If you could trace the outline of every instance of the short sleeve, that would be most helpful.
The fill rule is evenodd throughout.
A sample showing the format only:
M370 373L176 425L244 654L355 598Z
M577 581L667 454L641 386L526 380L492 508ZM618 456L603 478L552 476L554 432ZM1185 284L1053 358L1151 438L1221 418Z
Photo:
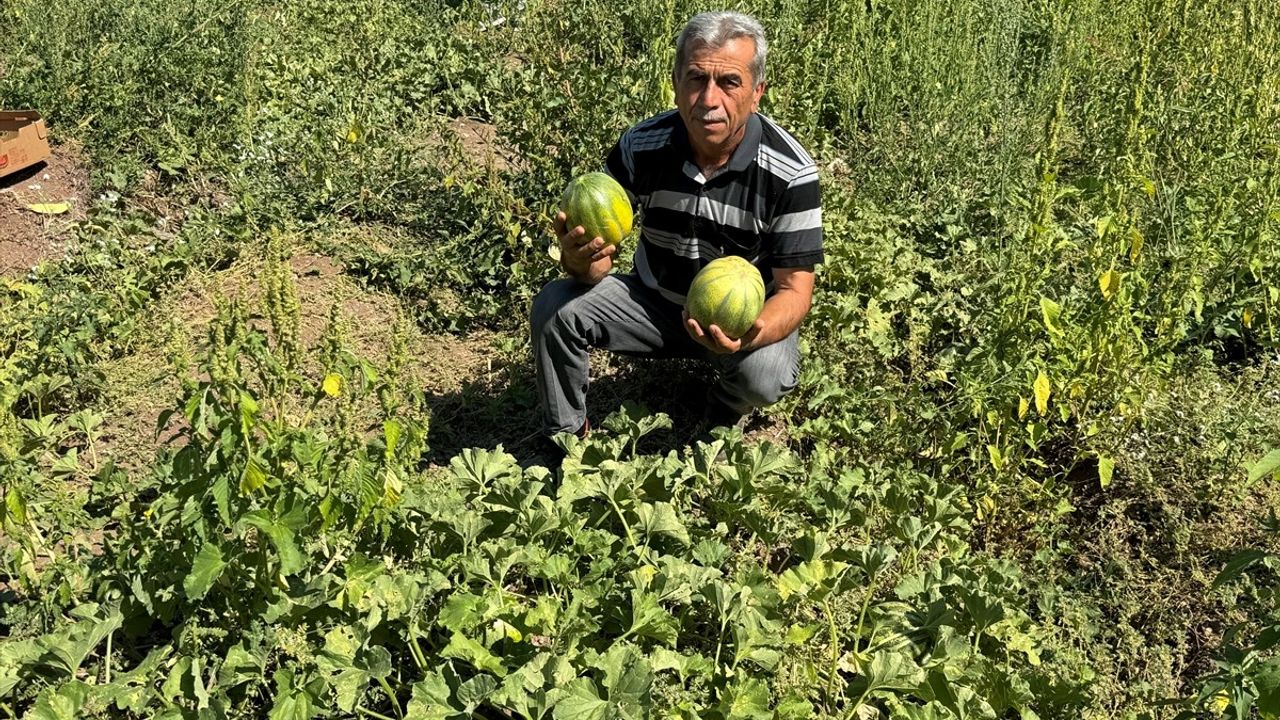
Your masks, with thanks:
M772 248L772 266L779 268L803 267L819 264L824 261L821 203L821 196L816 166L811 165L800 172L788 185L777 201L767 230Z
M630 148L630 131L626 131L619 139L608 154L602 171L616 179L626 192L633 206L636 204L637 196L635 181L634 156Z

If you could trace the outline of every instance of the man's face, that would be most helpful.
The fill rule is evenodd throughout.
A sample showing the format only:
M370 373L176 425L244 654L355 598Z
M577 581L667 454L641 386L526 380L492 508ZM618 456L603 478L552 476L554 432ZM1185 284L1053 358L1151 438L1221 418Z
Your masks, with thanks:
M694 147L700 154L716 156L735 147L744 134L746 121L757 109L765 87L763 83L756 84L749 68L756 48L751 38L733 38L719 48L711 48L703 44L691 46L687 60L675 79L676 102Z

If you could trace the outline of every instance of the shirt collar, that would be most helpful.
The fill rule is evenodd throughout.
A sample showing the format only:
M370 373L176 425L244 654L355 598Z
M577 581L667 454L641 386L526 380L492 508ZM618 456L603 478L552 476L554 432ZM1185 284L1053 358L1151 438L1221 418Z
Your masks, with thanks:
M747 169L755 159L757 155L762 135L762 125L757 113L753 112L748 119L743 139L734 151L728 163L728 169L737 172L741 172Z
M725 169L737 172L745 171L756 158L762 135L762 125L758 112L752 112L746 124L744 136L732 154ZM691 163L693 160L692 148L688 136L688 132L683 120L677 112L677 121L671 140L684 151Z

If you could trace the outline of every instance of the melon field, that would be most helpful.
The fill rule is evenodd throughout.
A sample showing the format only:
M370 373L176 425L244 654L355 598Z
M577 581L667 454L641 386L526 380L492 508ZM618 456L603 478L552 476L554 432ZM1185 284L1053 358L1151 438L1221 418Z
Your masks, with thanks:
M750 0L736 7L760 17L772 43L762 111L796 136L819 163L827 255L801 335L804 370L793 394L708 444L694 438L709 368L694 362L593 356L589 438L567 438L564 463L549 468L536 450L539 420L526 318L533 295L558 274L551 223L567 181L597 168L626 127L672 105L673 39L690 15L712 6L684 0L0 0L0 109L38 109L48 121L54 154L47 165L0 179L0 719L440 718L800 720L1280 718L1280 5L1270 0ZM635 236L623 240L620 267L628 269Z

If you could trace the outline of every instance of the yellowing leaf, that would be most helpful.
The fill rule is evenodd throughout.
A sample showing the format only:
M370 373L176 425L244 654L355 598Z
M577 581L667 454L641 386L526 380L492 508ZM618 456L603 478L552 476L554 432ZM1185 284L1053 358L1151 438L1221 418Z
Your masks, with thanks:
M1019 397L1017 416L1019 420L1023 420L1029 409L1029 403L1024 397Z
M1243 323L1246 328L1252 328L1252 322L1254 317L1254 313L1250 310L1245 310L1243 313Z
M342 392L342 377L334 373L330 373L325 376L322 383L322 390L327 395L335 398L340 396Z
M1061 307L1055 302L1047 298L1040 298L1040 305L1042 313L1042 319L1047 331L1052 335L1060 336L1064 334L1059 322L1061 313Z
M360 136L360 129L358 124L352 124L348 129L345 138L347 142L353 144L359 140Z
M265 486L267 478L265 471L256 459L250 459L246 465L240 481L240 490L243 495L250 495Z
M1033 390L1037 412L1042 416L1047 415L1048 403L1051 393L1051 382L1042 369L1033 384Z
M1108 215L1098 219L1095 224L1095 231L1099 239L1104 238L1112 223L1112 217Z
M1144 237L1140 231L1135 228L1130 230L1130 250L1129 255L1130 261L1136 263L1141 253L1144 243Z
M1114 269L1111 269L1101 275L1099 279L1099 285L1104 299L1109 300L1119 292L1121 283L1121 274Z
M1114 471L1114 459L1104 456L1098 456L1098 469L1100 488L1106 488L1111 484Z
M40 214L54 215L61 214L68 212L71 207L69 203L65 202L58 202L56 203L43 203L27 204L27 209Z
M999 448L994 445L988 445L987 448L991 464L997 471L1002 470L1004 465L1004 457Z

